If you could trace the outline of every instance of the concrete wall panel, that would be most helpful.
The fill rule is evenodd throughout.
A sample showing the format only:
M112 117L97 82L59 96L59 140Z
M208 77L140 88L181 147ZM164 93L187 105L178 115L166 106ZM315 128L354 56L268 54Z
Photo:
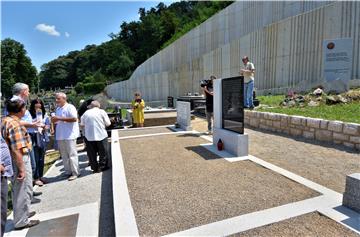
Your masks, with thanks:
M292 88L309 88L323 79L322 70L322 43L324 39L347 37L352 37L354 46L352 79L360 79L360 2L337 2L307 1L261 2L237 1L232 4L180 38L166 48L154 55L137 68L129 80L109 85L106 89L109 96L126 102L132 99L134 90L141 91L145 99L151 101L166 101L167 96L177 97L188 92L200 92L199 81L212 75L219 77L237 76L242 65L241 56L248 55L256 67L255 86L259 93L282 92Z

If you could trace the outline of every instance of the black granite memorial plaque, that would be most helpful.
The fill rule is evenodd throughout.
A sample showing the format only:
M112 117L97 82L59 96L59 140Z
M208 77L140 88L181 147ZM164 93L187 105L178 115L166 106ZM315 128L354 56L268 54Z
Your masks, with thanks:
M243 102L244 98L243 93L244 89L244 79L242 75L238 77L234 77L230 78L222 79L222 128L242 134L244 133L244 104Z
M31 228L30 228L26 235L26 237L40 237L38 236L55 237L63 236L70 237L75 237L76 235L77 228L78 224L79 214L72 214L74 215L65 216L52 219L39 222L41 223Z

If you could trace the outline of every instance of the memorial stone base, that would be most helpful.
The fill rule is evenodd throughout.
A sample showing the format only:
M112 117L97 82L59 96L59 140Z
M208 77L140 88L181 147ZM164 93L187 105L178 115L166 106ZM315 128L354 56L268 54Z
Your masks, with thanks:
M214 128L213 135L213 144L216 148L219 140L220 138L224 144L224 149L230 153L238 157L247 156L248 156L248 134L241 134L237 133L227 130L219 128Z
M360 173L353 173L355 174L348 175L346 178L346 183L345 192L343 195L343 205L352 209L360 213Z

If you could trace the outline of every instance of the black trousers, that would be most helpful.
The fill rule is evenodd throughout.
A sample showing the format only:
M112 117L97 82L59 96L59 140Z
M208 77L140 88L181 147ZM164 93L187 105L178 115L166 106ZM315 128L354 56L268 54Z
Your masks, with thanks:
M7 180L9 180L5 177L1 177L1 237L4 235L6 221L7 219L7 205L8 189L8 185Z
M95 171L99 169L100 168L107 168L108 166L109 155L108 148L108 138L106 138L100 141L91 141L85 140L87 153L89 160L91 169ZM99 155L99 163L97 160L97 155Z

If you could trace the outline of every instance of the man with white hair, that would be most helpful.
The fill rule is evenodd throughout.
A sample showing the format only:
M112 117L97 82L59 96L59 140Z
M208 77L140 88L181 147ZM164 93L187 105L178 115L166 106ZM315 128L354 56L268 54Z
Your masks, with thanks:
M26 104L27 101L30 94L29 86L28 85L24 83L19 82L14 84L12 88L13 96L10 101L20 100L24 102ZM33 120L31 115L28 109L26 109L24 116L21 118L20 125L25 126L27 130L28 134L34 132L37 128L41 126L45 126L45 124L41 124L41 122L39 121L33 122ZM29 154L32 170L33 175L35 173L36 167L35 156L33 151L33 147L29 150ZM43 193L33 191L33 187L31 186L32 187L28 187L28 191L31 195L36 196L40 195ZM40 199L34 198L31 203L36 203L40 202Z
M104 110L100 109L100 103L94 99L88 107L89 109L82 115L81 120L81 124L84 128L85 133L87 154L89 159L90 165L94 173L108 169L108 161L109 157L108 148L108 143L106 127L110 126L111 122L107 114ZM97 156L99 153L99 163L97 160Z
M55 96L58 107L55 112L55 116L52 116L51 121L56 124L56 131L55 135L58 145L61 157L64 165L65 173L69 181L75 180L80 174L79 168L78 157L76 146L76 140L79 136L79 128L77 120L78 115L75 107L71 104L67 103L67 98L65 93L59 92Z

